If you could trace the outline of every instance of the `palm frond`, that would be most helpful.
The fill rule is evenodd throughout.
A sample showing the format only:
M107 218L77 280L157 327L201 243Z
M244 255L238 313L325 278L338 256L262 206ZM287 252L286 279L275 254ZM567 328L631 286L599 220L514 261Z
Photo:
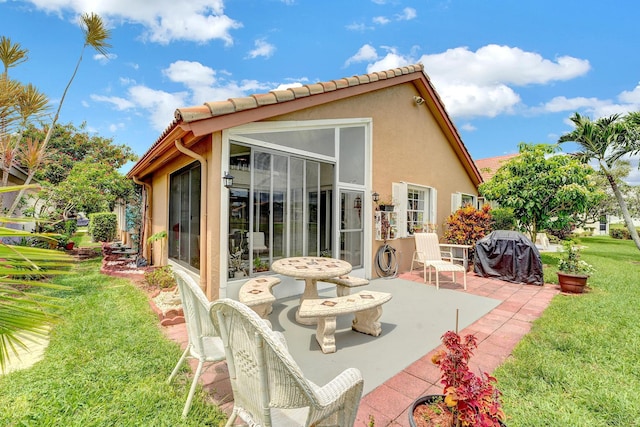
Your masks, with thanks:
M85 35L85 44L90 46L100 53L106 56L108 53L107 49L113 47L107 41L111 36L110 31L105 26L100 16L94 13L86 13L81 16L81 21L83 25L83 31Z

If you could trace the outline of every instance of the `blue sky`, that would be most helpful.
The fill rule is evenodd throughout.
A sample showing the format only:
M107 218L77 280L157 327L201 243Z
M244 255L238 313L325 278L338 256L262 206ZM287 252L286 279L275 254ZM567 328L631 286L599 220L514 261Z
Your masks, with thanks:
M88 49L64 104L59 122L86 123L89 130L143 154L171 122L176 108L268 91L279 87L324 81L422 62L474 159L517 152L518 142L555 143L560 135L572 129L568 119L575 111L594 117L640 110L640 57L637 46L640 3L615 0L609 2L587 1L432 0L413 1L387 0L237 0L108 0L0 0L0 33L29 50L29 61L10 70L11 77L38 86L56 107L80 54L84 37L76 22L80 12L100 13L112 32L111 47L108 59ZM640 184L640 175L635 168L629 180Z

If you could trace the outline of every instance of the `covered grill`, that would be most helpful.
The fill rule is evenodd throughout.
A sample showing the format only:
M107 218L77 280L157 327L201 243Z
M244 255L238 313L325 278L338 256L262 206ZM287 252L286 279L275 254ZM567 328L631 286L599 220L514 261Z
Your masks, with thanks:
M489 277L516 283L543 285L543 270L539 252L535 245L523 234L515 231L497 230L476 242L474 261L474 272L484 277Z

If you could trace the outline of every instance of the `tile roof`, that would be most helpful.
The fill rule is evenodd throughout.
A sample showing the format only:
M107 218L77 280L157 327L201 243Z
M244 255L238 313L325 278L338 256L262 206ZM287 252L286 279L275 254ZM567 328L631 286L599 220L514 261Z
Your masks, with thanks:
M329 81L310 84L279 90L274 90L267 93L250 95L246 97L232 98L224 101L208 102L201 106L178 108L175 113L175 121L189 122L233 113L250 109L258 108L262 106L291 101L297 99L334 91L345 88L370 83L416 72L423 71L423 64L415 64L399 68Z
M191 131L206 129L207 133L214 130L210 127L203 128L199 124L208 122L208 119L220 119L231 118L238 114L253 114L226 121L223 126L232 127L251 121L263 120L272 114L260 108L278 105L283 107L294 101L302 102L309 100L303 105L294 108L305 108L340 98L339 91L347 89L343 96L351 96L355 93L364 93L370 90L374 90L381 84L395 85L395 78L399 83L420 80L424 82L425 93L421 91L423 97L431 104L432 112L443 127L451 133L452 141L458 153L470 167L469 171L479 183L482 178L462 141L458 131L447 113L443 103L424 70L424 66L419 63L382 71L311 84L242 97L228 99L224 101L206 102L202 105L178 108L174 114L174 119L127 175L136 176L152 162L167 138Z
M475 160L476 166L480 172L484 181L491 179L495 174L502 164L519 155L519 152L510 154L488 158L480 159Z

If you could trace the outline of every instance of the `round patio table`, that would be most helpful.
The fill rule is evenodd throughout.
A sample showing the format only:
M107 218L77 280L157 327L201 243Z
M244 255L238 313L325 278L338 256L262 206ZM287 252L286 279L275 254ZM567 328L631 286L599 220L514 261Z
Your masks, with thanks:
M347 274L352 270L352 265L344 260L322 257L294 257L290 258L284 258L273 262L271 266L271 270L276 273L305 281L305 288L303 293L300 298L300 303L306 299L315 299L319 298L317 287L317 281L336 277ZM316 319L310 318L300 318L296 310L296 321L301 324L310 325L317 323Z

